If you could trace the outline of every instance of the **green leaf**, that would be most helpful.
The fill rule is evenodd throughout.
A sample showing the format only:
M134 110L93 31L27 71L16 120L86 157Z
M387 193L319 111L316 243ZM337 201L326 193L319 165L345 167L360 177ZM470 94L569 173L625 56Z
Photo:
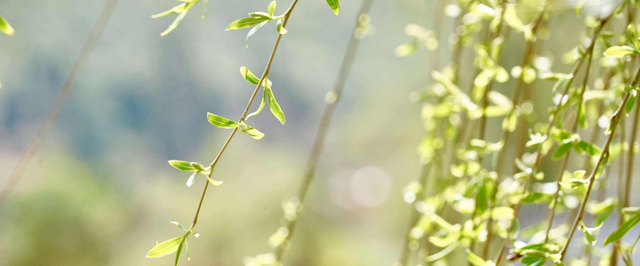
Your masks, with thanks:
M283 34L283 35L288 33L288 30L285 29L283 25L283 21L285 20L281 19L277 21L276 26L276 31L277 29L278 33Z
M612 233L605 239L604 244L605 246L609 244L610 243L615 242L619 240L627 234L634 226L640 222L640 213L632 217L628 220L625 222Z
M186 232L189 230L187 229L183 226L183 225L176 221L174 221L170 222L170 223L175 225L179 227L181 229Z
M9 36L13 36L15 33L15 31L5 18L0 15L0 31Z
M544 201L545 201L553 196L553 194L547 194L539 192L529 192L526 196L521 199L520 202L525 203L538 203Z
M268 13L270 17L273 17L276 7L276 1L272 1L268 6Z
M233 22L227 27L226 31L240 29L254 26L266 21L270 20L270 18L269 17L261 16L250 16L252 17L248 17L240 19L239 19Z
M248 126L247 133L248 134L253 138L257 140L259 140L263 138L264 136L264 134L256 129L252 127Z
M257 110L254 112L248 115L246 119L247 119L260 113L264 107L267 99L268 97L266 89L263 89L263 96L260 104Z
M177 251L176 255L175 262L174 266L178 266L179 258L180 258L180 254L181 254L184 243L184 239L186 239L186 237L182 237L182 240L179 245Z
M515 218L513 209L509 207L496 207L492 209L491 215L494 220L511 220Z
M267 13L259 11L257 12L253 12L249 13L249 15L250 17L261 18L269 20L271 19L271 16Z
M471 250L467 249L466 252L468 262L475 266L486 266L488 265L487 262L480 257L473 253Z
M186 254L188 262L190 260L190 256L189 245L188 237L185 237Z
M622 213L626 215L636 215L640 213L640 207L626 207L622 209Z
M510 116L504 118L502 125L502 129L505 130L509 130L507 131L512 132L516 129L517 125L517 115L515 112L511 112Z
M406 57L416 52L418 48L416 42L410 42L408 43L402 44L396 47L394 52L397 57Z
M190 165L195 169L198 171L205 171L205 169L203 165L199 163L195 162L191 162Z
M262 139L264 136L264 134L256 129L250 126L249 126L243 122L242 122L239 127L241 133L250 135L253 138L257 140Z
M597 227L601 226L604 222L612 213L615 209L617 201L610 198L604 201L594 204L588 205L589 212L595 216L594 225ZM623 212L624 214L624 209Z
M511 100L509 98L502 94L496 91L490 91L488 96L490 101L499 106L502 107L507 110L511 110L513 108L513 104Z
M430 262L436 261L441 259L445 257L452 252L458 247L458 243L457 242L448 246L439 252L435 254L431 255L427 257L427 261Z
M190 187L195 183L195 179L198 173L197 171L194 171L192 175L189 178L186 183L187 186Z
M208 177L207 178L210 184L217 187L218 186L222 185L223 183L223 181L217 181L212 179Z
M156 14L152 15L151 18L153 18L153 19L162 17L176 13L181 13L185 11L187 3L183 3L163 12Z
M574 145L572 141L568 141L564 143L557 148L553 155L553 159L556 160L560 159L566 155L571 149L573 146Z
M335 14L335 15L339 15L340 9L340 7L339 0L326 0L328 4L331 8Z
M584 233L585 238L590 245L593 246L596 244L596 239L593 235L593 231L596 231L586 227L583 222L582 220L580 223L579 229Z
M582 151L583 150L586 153L591 156L595 156L600 154L601 153L601 149L594 144L581 140L578 144L578 145Z
M207 116L208 121L213 125L220 128L236 128L240 126L240 124L236 122L220 116L210 113L208 113Z
M637 53L637 52L634 48L627 46L613 46L609 48L604 52L604 56L615 58L621 58L628 55L632 55Z
M488 208L488 189L485 183L483 182L479 185L479 189L477 194L476 195L476 208L479 212L481 214L485 212Z
M155 258L160 257L176 252L181 244L183 240L183 237L176 237L163 242L158 244L153 248L150 250L146 256L148 258Z
M192 166L190 162L177 160L169 160L168 162L170 165L178 170L183 171L188 171L188 172L192 171L196 171L196 169Z
M630 45L634 46L636 49L635 44L635 31L633 25L634 24L631 24L627 26L627 30L626 34L627 40L628 41Z
M260 79L254 75L251 71L246 68L247 67L242 66L240 69L240 72L243 77L250 83L256 85L260 82Z
M629 90L630 96L625 106L625 111L626 113L630 113L635 105L637 100L638 90L636 89L632 89L630 92Z
M252 28L248 33L246 37L246 46L248 49L248 44L249 38L253 35L260 29L270 21L265 21L261 23Z
M270 87L265 87L265 91L267 92L269 105L270 109L272 113L281 123L283 126L285 123L285 116L280 106L277 102L274 96L272 91Z

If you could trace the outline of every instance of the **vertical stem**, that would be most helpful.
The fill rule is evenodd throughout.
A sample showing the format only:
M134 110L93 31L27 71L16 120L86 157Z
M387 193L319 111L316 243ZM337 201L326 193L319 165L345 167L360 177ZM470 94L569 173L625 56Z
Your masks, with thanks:
M550 216L545 235L544 244L548 241L550 229L552 228L555 215L555 212L559 198L560 190L560 183L565 170L567 169L568 164L571 153L569 150L565 156L561 169L556 179L556 183L557 189L555 193L554 198L551 209L549 211ZM576 118L572 127L570 133L573 134L577 133L578 126L582 109L584 97L588 83L592 60L593 54L594 46L590 46L592 47L588 51L588 57L587 66L579 100L577 103L577 107ZM593 38L597 38L597 31L593 37Z
M418 221L420 217L420 214L415 207L412 207L411 213L401 252L397 265L405 266L409 264L411 252L410 246L411 239L410 235L411 231ZM443 6L446 0L437 0L435 11L436 10L432 24L437 39L440 40L440 32L442 27L443 17ZM424 165L421 171L420 178L420 183L423 189L421 195L423 199L426 197L426 193L425 189L427 189L429 172L431 167L431 163ZM432 71L438 69L439 61L439 53L438 50L432 52L431 65L430 67ZM462 48L460 42L457 42L453 57L458 58ZM428 237L424 236L424 242L423 246L427 252L426 247L428 243ZM456 20L456 24L460 23L459 16ZM447 168L441 167L442 171ZM445 163L444 158L441 163Z
M238 122L240 122L246 119L248 112L254 100L264 81L267 77L269 73L276 53L280 42L283 35L279 34L276 40L275 44L268 61L264 71L260 80L253 92L241 117ZM229 144L237 132L238 128L234 128L232 132L215 158L209 166L210 170L207 174L207 178L211 178L214 169L219 160ZM199 214L208 188L209 182L206 182L202 193L201 198L192 222L192 228L196 228L195 227L198 221ZM284 17L283 28L287 25L291 14L298 2L298 0L294 0L288 9L285 13L285 19Z
M497 190L500 183L503 172L506 159L506 147L503 147L499 153L496 168L497 177L494 183L494 191L492 192L488 210L489 215L487 223L487 236L482 255L483 258L487 258L490 248L493 235L491 229L493 221L491 213L495 204L496 204ZM522 75L517 79L511 100L513 105L506 117L508 118L514 115L516 108L522 89L524 83ZM521 66L523 68L529 65L531 57L534 47L535 41L528 41L523 55ZM539 15L532 30L533 37L536 33L544 16L544 9ZM508 129L504 129L502 135L501 142L506 146L508 142L511 131ZM481 127L481 134L484 130L484 127ZM482 126L485 123L481 123ZM485 106L483 110L487 107Z
M559 101L556 105L554 110L551 115L549 125L546 130L544 135L546 138L538 147L536 154L536 160L532 168L532 172L524 183L522 194L527 191L531 178L536 175L541 163L543 155L542 148L544 144L549 138L551 131L559 116L561 108L562 101ZM585 58L584 55L579 58L571 72L570 77L559 99L563 99L568 93L575 76L581 68ZM499 266L502 259L508 243L508 238L503 241L497 256L494 261L496 261L496 265ZM517 203L514 209L514 217L518 217L521 207L521 203ZM597 39L593 37L588 48L590 50L594 46ZM608 22L610 17L609 17L602 21L600 29ZM513 228L513 223L509 231L511 232Z
M296 198L303 204L314 175L326 138L329 128L331 120L343 91L357 51L359 40L353 33L356 29L352 32L345 56L342 62L334 88L331 92L335 95L335 101L328 101L321 116L319 125L313 145L304 170L302 183L299 189ZM356 17L356 23L355 28L359 26L359 19L360 15L368 13L374 0L364 0ZM297 219L287 222L287 228L289 232L286 238L285 242L289 241L293 235L297 223ZM277 247L275 252L277 261L281 261L286 249L281 245Z
M72 89L74 84L88 60L95 45L99 39L117 3L117 0L108 0L102 10L99 17L90 33L90 34L69 73L65 81L57 95L53 105L50 109L47 115L39 127L35 135L24 150L19 161L13 170L6 185L0 193L0 207L13 189L14 189L23 173L26 169L31 159L39 149L43 141L50 131L63 107L65 102L69 95Z
M568 239L561 252L561 262L565 256L573 236L579 224L583 217L587 199L588 199L591 193L596 176L604 160L605 156L609 156L610 145L615 134L616 128L621 116L624 114L624 107L629 99L631 94L627 92L617 110L611 118L610 132L598 161L594 167L589 178L589 184L585 195L582 202L577 216L569 233ZM638 82L638 78L640 78L640 67L639 67L630 86L633 87L637 86Z
M413 228L418 221L420 217L420 212L418 212L412 202L412 207L408 225L399 260L397 266L407 266L409 263L411 252L410 246L411 239L410 235ZM428 178L431 164L427 164L422 167L420 178L420 184L423 186L420 196L424 197L427 181L428 183Z

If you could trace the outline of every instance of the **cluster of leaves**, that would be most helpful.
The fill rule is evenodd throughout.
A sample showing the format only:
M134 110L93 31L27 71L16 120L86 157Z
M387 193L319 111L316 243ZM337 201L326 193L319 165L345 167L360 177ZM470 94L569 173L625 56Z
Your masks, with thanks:
M619 45L611 45L615 31L602 30L613 15L599 19L587 16L584 24L596 34L582 43L592 43L588 46L579 45L563 56L563 62L576 65L571 73L552 73L549 59L528 51L528 47L549 36L543 22L551 17L553 9L543 3L533 19L525 23L526 14L518 13L527 2L514 4L492 1L457 1L460 10L464 10L456 20L454 36L448 38L454 49L461 39L464 47L474 47L476 74L468 94L459 88L457 66L460 62L453 61L442 71L432 71L433 83L425 90L414 93L411 98L423 104L422 117L426 133L418 147L418 153L423 164L442 169L441 173L431 170L433 181L424 180L412 182L404 188L404 198L422 216L411 227L404 250L431 249L431 245L442 249L435 254L430 250L421 254L421 264L447 260L449 254L464 250L471 265L497 265L503 260L500 255L493 261L487 258L492 234L498 235L512 245L508 259L527 265L544 265L549 261L562 266L574 230L580 230L589 247L597 245L598 231L616 209L621 210L623 222L602 244L618 243L640 220L636 208L621 207L616 198L592 200L588 197L593 188L604 189L608 180L606 168L614 161L622 159L622 153L635 152L625 140L611 141L621 115L615 111L620 109L627 113L637 106L637 84L629 70L633 56L640 54L640 41L635 24L628 24L625 38L618 38ZM522 143L526 151L511 158L506 157L508 133L522 126L519 121L530 120L533 116L533 103L518 94L519 86L548 85L544 80L556 82L550 91L554 94L548 122L537 122L529 131L529 139ZM499 31L503 22L513 30L521 33L527 46L523 63L511 69L510 75L517 80L512 100L490 89L493 82L505 83L509 78L509 73L499 62L505 41ZM563 225L554 227L553 216L532 227L520 229L517 217L522 205L535 205L546 204L552 213L578 213L577 226ZM404 30L413 40L396 48L396 55L402 57L413 54L422 46L438 53L438 37L434 35L439 29L428 30L412 23ZM483 123L484 117L503 117L502 129L505 133L499 142L466 136L469 123ZM565 160L556 181L549 181L539 167L546 154L554 160ZM602 127L609 139L603 147L596 144L597 139L585 140L577 131L577 127L587 129L594 124L593 135L597 136ZM594 89L587 85L592 60L600 62L599 71L609 73L596 79ZM569 156L572 152L585 156L584 165L571 172L566 169ZM587 65L584 82L580 87L570 86L583 65ZM477 42L474 36L485 25L495 36ZM625 0L613 14L620 14L628 8L632 13L638 3ZM625 263L630 263L635 244L630 247L621 245ZM459 214L450 220L443 220L442 212L453 209ZM594 217L592 226L588 227L583 219L582 210ZM512 164L514 175L502 176L503 166ZM483 254L477 255L474 250L477 242L483 243ZM494 158L490 165L483 162L484 157ZM437 193L430 195L427 188L432 187ZM397 265L407 266L408 261L401 261ZM443 159L452 154L452 160Z
M277 31L282 34L288 32L282 26L284 15L278 16L274 16L274 12L276 7L276 1L272 1L268 7L268 12L255 12L249 13L249 17L240 19L235 21L228 26L227 30L232 30L255 26L249 33L247 36L247 47L248 45L248 39L263 26L270 21L274 20L278 21L276 27ZM187 14L196 4L202 0L175 0L182 3L168 10L151 16L154 19L174 14L178 14L177 16L167 29L161 33L161 37L168 34L178 27ZM335 14L338 15L340 10L340 5L339 0L326 0L328 4ZM210 0L203 0L203 11L202 19L207 18L207 9L206 5ZM0 16L0 30L2 27L2 19Z

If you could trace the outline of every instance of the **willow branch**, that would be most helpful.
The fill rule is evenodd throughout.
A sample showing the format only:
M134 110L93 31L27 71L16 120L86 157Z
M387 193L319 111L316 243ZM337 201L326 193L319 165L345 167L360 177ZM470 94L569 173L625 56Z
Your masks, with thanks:
M494 183L494 190L491 196L491 200L489 202L489 207L487 211L489 214L487 225L487 238L483 250L483 258L487 258L493 234L491 233L492 221L493 221L491 213L496 202L498 184L500 183L504 168L505 162L507 158L506 154L507 148L503 147L499 153L496 169L497 177ZM524 82L523 77L524 74L520 74L522 75L517 79L515 87L513 91L511 101L513 105L506 117L510 117L515 113L518 100L520 96ZM534 47L535 41L528 41L522 59L521 68L523 69L530 64L531 57ZM538 17L532 30L533 37L536 33L544 16L544 9ZM505 146L508 142L511 131L508 129L504 129L502 135L501 142ZM480 129L484 131L484 126ZM485 124L482 122L481 126ZM484 109L486 109L486 105Z
M556 184L557 188L552 202L552 206L549 212L550 217L545 234L544 244L548 241L550 231L552 227L555 215L556 208L560 193L560 183L562 179L564 172L567 168L571 153L570 150L564 157L563 163L556 180ZM580 115L582 111L584 96L588 83L592 60L594 47L593 45L590 50L588 50L589 57L581 91L579 99L577 103L577 107L576 118L572 127L570 133L573 134L577 133L578 126L580 119ZM592 37L597 39L597 33Z
M332 118L337 107L337 103L341 96L354 61L360 41L353 33L353 31L349 42L345 56L343 59L333 90L329 93L333 93L335 97L335 101L328 101L321 116L319 125L313 145L304 170L302 183L299 189L296 197L302 205L305 200L307 193L314 176L319 159L321 155ZM356 17L356 29L358 26L358 19L360 15L368 13L374 0L364 0ZM297 222L297 218L292 221L288 221L287 225L288 233L284 242L288 242L293 235ZM277 261L281 261L286 249L280 244L275 251Z
M600 156L589 177L589 183L585 195L583 199L577 216L569 233L568 239L561 252L561 257L561 262L564 258L576 229L583 217L587 201L592 190L595 179L598 173L598 170L604 161L609 154L610 145L614 137L618 122L624 113L624 107L629 99L630 97L630 93L626 92L622 101L618 108L611 118L609 129L610 129L609 135ZM630 86L634 89L638 84L638 80L640 77L640 67L639 67Z
M261 78L258 84L254 90L244 111L241 117L238 122L242 122L246 118L252 104L265 79L266 79L270 71L272 64L274 58L283 34L279 34L277 38L273 49ZM210 165L210 170L207 174L207 178L211 178L214 169L219 160L239 128L235 127L229 136L219 152L213 161ZM204 198L206 194L209 183L210 182L206 182L204 187L200 201L192 223L192 228L196 226ZM291 14L299 0L294 0L291 5L285 13L283 28L285 28L289 20Z
M531 178L536 175L541 163L543 156L542 146L549 140L549 138L551 131L559 116L561 109L562 101L558 101L551 115L549 125L546 130L544 135L546 139L541 143L538 146L536 153L536 159L531 172L523 186L523 194L527 191ZM571 72L564 89L559 99L563 99L567 95L576 75L581 68L586 56L584 55L579 58ZM503 242L495 260L497 265L499 266L502 259L508 243L508 238ZM514 208L514 217L518 217L521 207L520 201ZM587 49L591 50L595 44L597 39L593 38L588 48ZM600 24L603 26L609 21L609 17ZM513 224L512 224L509 231L513 231Z
M65 102L82 70L87 62L95 45L99 39L117 3L117 0L108 0L102 10L99 17L82 49L70 71L63 85L57 95L53 105L50 109L47 115L39 127L35 135L24 150L17 164L11 174L8 181L0 194L0 207L18 183L23 173L26 169L30 161L41 146L43 141L50 131L63 107Z

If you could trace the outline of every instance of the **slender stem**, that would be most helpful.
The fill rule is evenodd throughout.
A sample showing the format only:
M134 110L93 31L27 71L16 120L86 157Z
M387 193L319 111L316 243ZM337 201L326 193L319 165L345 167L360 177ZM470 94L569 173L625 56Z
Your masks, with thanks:
M405 266L409 264L410 257L412 252L409 246L411 242L410 232L420 219L420 212L414 207L412 207L406 234L401 250L400 257L397 264ZM437 0L435 9L436 11L432 23L433 29L438 40L440 39L440 32L442 27L443 17L443 6L445 2L444 0ZM426 189L428 185L429 178L432 163L427 163L422 168L419 179L423 189L419 198L426 199ZM436 50L431 53L431 64L430 69L433 71L438 69L439 61L439 51ZM461 43L457 42L453 57L458 57L461 49ZM424 236L425 240L424 241L423 248L426 252L424 259L428 254L428 250L426 246L428 243L428 237ZM459 16L456 20L456 27L460 22ZM444 156L442 156L442 163L445 163ZM443 171L447 167L440 167ZM437 166L432 168L438 168Z
M487 211L489 215L487 223L487 239L486 239L482 254L483 258L487 258L490 248L493 235L491 231L492 223L493 221L491 213L495 204L496 204L497 190L499 184L502 176L506 159L506 148L502 148L499 153L496 169L497 177L494 183L494 191L491 195L491 199L489 202L489 207ZM511 100L513 105L506 117L509 118L515 113L518 100L520 97L524 83L522 75L517 79ZM529 65L534 47L535 41L528 41L523 56L521 66L523 69ZM535 36L536 32L539 27L545 13L544 10L539 14L531 33ZM508 142L511 131L508 129L504 129L502 134L501 143L506 146ZM483 126L480 130L484 131ZM482 126L485 123L481 123Z
M550 216L545 235L544 244L548 241L550 231L553 225L557 203L559 199L560 191L560 182L562 181L562 177L564 173L567 168L571 153L569 150L564 157L564 161L556 179L556 184L557 188L552 202L552 206L549 211ZM593 54L594 46L591 46L591 48L588 52L588 57L587 66L579 99L577 103L577 107L576 118L571 129L570 133L573 134L577 133L577 131L581 115L584 97L588 83L592 60ZM597 38L597 33L596 33L593 38Z
M482 106L482 114L480 118L479 125L479 139L483 140L485 139L486 123L487 118L486 114L486 110L488 106L488 96L492 89L493 79L491 80L485 89L481 100ZM506 4L507 0L501 0L501 9L500 21L497 28L496 32L495 37L500 37L503 28L502 26L506 9ZM499 56L495 60L497 64L500 58L500 55ZM480 157L480 161L482 161L482 157ZM489 31L485 32L486 33Z
M260 89L263 82L267 77L270 71L274 57L278 48L280 42L283 34L279 34L276 40L275 44L268 61L259 83L254 90L250 99L239 121L240 122L246 119L247 114L257 94ZM230 135L213 161L210 165L210 170L207 174L207 178L211 178L214 168L229 144L237 132L238 128L234 128ZM204 198L206 194L209 183L210 182L206 182L203 191L199 204L192 223L192 227L196 226ZM299 0L294 0L291 5L285 13L283 27L287 28L286 27L292 12Z
M335 97L335 101L328 101L321 116L318 130L304 171L302 183L298 191L297 198L302 205L304 203L309 187L313 179L317 164L321 155L329 128L331 120L336 109L338 101L343 91L356 54L359 43L359 39L352 33L345 56L343 59L335 85L331 92ZM368 13L374 0L363 0L362 4L356 18L356 29L358 26L359 21L358 19L360 15ZM297 223L297 219L287 222L288 233L284 242L288 242L292 237ZM275 252L277 261L281 261L286 249L281 245L277 247Z
M628 206L629 200L628 196L629 194L629 188L622 190L623 185L630 186L631 182L632 173L631 173L633 166L633 146L635 142L637 128L639 115L638 111L638 106L636 106L635 115L635 120L633 124L632 139L630 143L630 148L628 156L630 160L627 162L628 166L626 180L624 185L622 181L623 171L623 161L620 157L620 163L621 165L618 182L619 191L619 197L617 198L624 198L622 207ZM630 25L634 22L635 14L635 5L630 5L627 9L627 21L626 25ZM618 256L618 251L615 247L618 247L619 241L617 241L615 245L617 245L612 249L612 253L610 261L610 266L617 266ZM619 226L623 224L623 220L621 212L622 208L619 208L618 224ZM621 143L624 145L624 127L623 127ZM624 260L624 253L620 252L620 253ZM625 195L622 197L620 195L621 195Z
M523 187L522 193L526 192L530 183L531 178L536 175L541 163L543 156L542 147L549 139L550 133L560 114L562 104L562 100L568 93L575 76L581 68L585 58L584 55L579 58L571 72L570 77L567 81L567 83L551 116L549 125L546 130L544 135L546 139L538 147L536 154L536 160L532 168L532 172L527 178ZM496 265L499 266L502 259L508 243L508 238L504 240L504 241L494 261L496 261ZM518 217L521 207L520 201L514 208L514 217ZM590 45L587 49L591 50L595 44L597 38L592 38ZM604 26L609 20L610 16L600 24ZM511 233L513 227L513 223L509 231Z
M398 261L399 265L403 266L407 266L410 260L411 250L409 246L411 241L410 233L413 228L418 221L420 217L420 212L417 211L415 207L412 206L412 210L410 215L409 222L405 236L405 240L404 240L402 249L401 250L400 258ZM420 196L424 197L426 185L428 181L429 173L431 164L425 164L422 168L420 175L420 183L423 187Z
M526 146L527 138L528 122L526 118L520 115L517 122L518 126L515 134L516 136L514 152L514 158L521 158L524 152ZM538 81L533 81L533 83L525 84L523 99L519 103L520 106L531 99L533 85ZM542 49L544 41L542 40L536 43L532 51L531 56L535 55L538 51ZM536 23L540 23L539 27L543 27L545 25L549 23L543 19ZM513 173L514 175L520 171L515 165L515 159L514 161Z
M39 149L43 141L50 131L65 103L72 89L74 84L88 60L94 47L101 35L117 3L117 0L108 0L102 10L99 17L90 33L90 35L83 47L57 96L53 105L50 109L47 115L39 127L35 135L24 150L20 159L11 174L8 181L0 194L0 206L2 205L13 189L14 189L23 173L26 169L31 159Z
M561 252L561 257L561 262L564 258L576 229L583 217L587 199L589 198L598 170L602 164L605 158L609 156L610 145L614 137L618 122L624 113L624 108L630 97L630 93L626 92L622 101L618 108L611 118L609 129L610 129L609 135L598 160L591 173L588 186L577 216L569 233L568 239ZM633 87L637 86L640 75L640 67L639 67L630 86Z
M443 22L443 18L444 12L440 12L444 9L443 5L445 4L445 0L437 0L436 3L435 9L435 13L433 17L433 22L432 22L434 33L437 39L440 40L440 34ZM432 58L431 59L431 69L434 70L438 69L439 63L440 53L438 53L436 48L436 51L430 54L434 57Z
M624 196L624 172L625 166L624 161L620 155L619 162L619 169L617 181L617 193L618 199L622 199ZM619 136L621 145L624 145L626 137L625 134L625 118L623 115L620 119L620 124L621 130ZM615 244L619 244L619 241L617 241L612 248L612 252L610 260L610 266L617 266L618 260L618 256L617 251ZM623 224L622 208L617 208L618 216L618 227Z

